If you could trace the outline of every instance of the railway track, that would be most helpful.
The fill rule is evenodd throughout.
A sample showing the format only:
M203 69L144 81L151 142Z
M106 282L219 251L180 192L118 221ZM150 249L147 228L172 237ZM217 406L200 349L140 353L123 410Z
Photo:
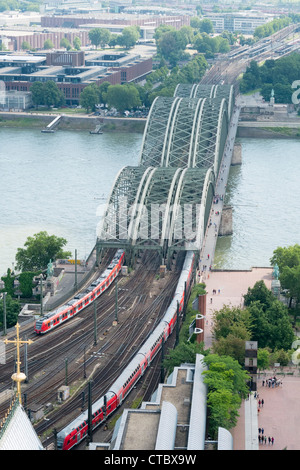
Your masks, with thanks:
M139 346L158 322L170 303L181 270L169 273L165 282L155 281L160 260L148 253L134 274L128 279L122 278L119 282L119 320L117 326L112 326L115 315L115 299L113 286L97 300L97 326L98 336L97 345L94 345L94 307L90 306L79 316L42 337L37 337L27 328L21 332L23 337L26 330L26 337L34 337L34 342L28 349L28 357L29 383L22 387L22 391L26 393L26 404L29 409L34 405L43 405L53 402L57 407L57 389L66 381L66 359L68 366L68 382L76 391L69 400L47 415L47 419L35 425L36 431L41 436L45 433L49 434L53 429L62 427L82 410L82 393L87 386L87 380L93 380L93 396L97 397L103 395L110 385L125 367ZM5 367L5 373L1 375L2 381L0 390L11 385L10 377L13 370L13 354ZM9 404L1 404L0 413L4 414ZM160 290L154 295L154 282Z

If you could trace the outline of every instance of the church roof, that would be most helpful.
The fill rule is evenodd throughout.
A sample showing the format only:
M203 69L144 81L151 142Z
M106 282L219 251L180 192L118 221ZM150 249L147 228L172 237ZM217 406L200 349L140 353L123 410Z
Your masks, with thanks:
M23 407L19 404L18 400L16 400L5 420L0 427L0 450L43 450L43 447L27 415Z

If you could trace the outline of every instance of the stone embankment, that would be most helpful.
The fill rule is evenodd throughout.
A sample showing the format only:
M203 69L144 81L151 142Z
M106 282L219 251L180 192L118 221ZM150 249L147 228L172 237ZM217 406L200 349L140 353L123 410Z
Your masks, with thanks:
M126 118L104 117L92 115L75 115L63 114L63 118L56 129L71 130L80 130L93 131L100 123L104 132L114 131L125 132L143 132L145 127L146 119L144 118ZM33 128L43 129L55 118L55 114L50 114L34 112L27 113L23 112L0 112L0 127Z

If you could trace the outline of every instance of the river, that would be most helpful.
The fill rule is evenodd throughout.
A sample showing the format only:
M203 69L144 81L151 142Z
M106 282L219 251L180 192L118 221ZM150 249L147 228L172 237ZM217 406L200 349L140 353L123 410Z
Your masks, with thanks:
M65 238L68 242L65 248L75 254L75 248L79 259L86 258L95 244L97 227L100 219L100 209L106 201L118 172L125 165L138 165L143 134L133 133L105 133L101 135L91 135L87 132L64 131L60 130L52 134L43 134L40 130L0 128L0 171L1 193L0 242L0 274L13 267L18 246L23 247L27 237L43 230ZM299 180L300 176L299 143L293 140L282 140L242 139L242 165L231 168L227 189L226 201L233 206L233 236L218 238L215 259L215 267L227 269L248 269L254 266L268 266L274 249L279 246L287 246L298 242L300 229L299 210Z

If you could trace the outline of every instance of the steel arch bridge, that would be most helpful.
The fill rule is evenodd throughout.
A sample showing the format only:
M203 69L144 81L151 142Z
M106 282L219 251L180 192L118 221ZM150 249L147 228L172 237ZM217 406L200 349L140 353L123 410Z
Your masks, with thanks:
M173 98L159 97L154 100L147 120L142 142L139 167L123 167L117 176L111 191L98 233L97 248L108 247L125 248L132 261L138 251L146 249L160 250L162 258L170 260L174 252L181 250L189 250L200 251L204 236L214 195L216 178L218 174L228 133L228 128L234 103L234 91L232 86L190 85L182 84L177 86Z

